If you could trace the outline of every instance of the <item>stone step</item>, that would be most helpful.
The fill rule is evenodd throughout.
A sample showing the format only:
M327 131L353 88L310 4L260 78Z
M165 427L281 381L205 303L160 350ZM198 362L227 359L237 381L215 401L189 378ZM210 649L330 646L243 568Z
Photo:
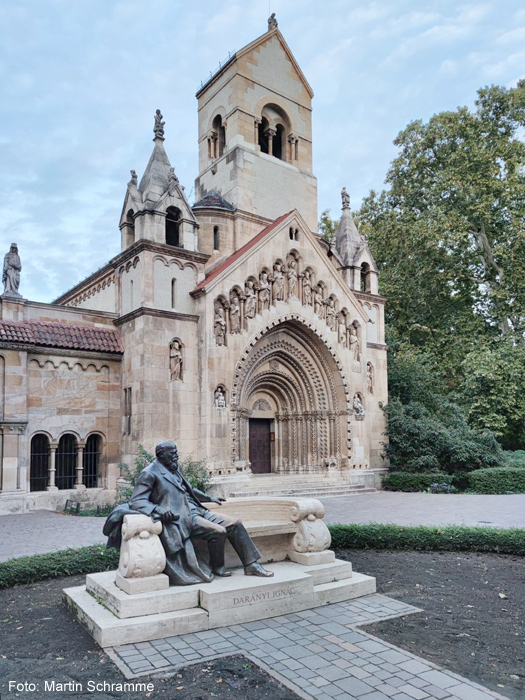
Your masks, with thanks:
M236 491L230 494L230 498L243 498L259 496L266 497L287 497L285 496L319 498L330 496L336 496L349 495L363 493L375 493L376 489L362 485L344 485L346 486L322 487L303 487L291 488L287 487L281 488L259 488L256 490L247 489L242 491Z
M324 583L314 586L314 594L315 604L320 606L322 605L331 604L375 593L376 589L376 583L375 578L369 576L354 572L351 578L338 580Z

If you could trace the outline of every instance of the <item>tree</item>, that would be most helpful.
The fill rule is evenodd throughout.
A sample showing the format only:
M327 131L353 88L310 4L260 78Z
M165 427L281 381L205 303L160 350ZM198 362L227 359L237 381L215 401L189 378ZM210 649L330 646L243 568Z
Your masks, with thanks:
M444 344L456 345L480 333L485 335L512 334L522 342L525 329L525 277L522 272L525 256L525 145L519 134L525 125L525 79L514 88L492 87L479 90L474 111L464 108L435 115L426 125L419 120L409 124L394 141L401 151L392 164L386 179L391 189L378 195L373 191L361 207L359 218L366 230L372 251L382 272L381 291L389 297L389 317L399 332L414 339L415 344L435 346L442 352Z
M318 231L321 236L328 242L330 242L336 232L339 222L330 218L330 209L325 209L321 214L319 219L318 226Z

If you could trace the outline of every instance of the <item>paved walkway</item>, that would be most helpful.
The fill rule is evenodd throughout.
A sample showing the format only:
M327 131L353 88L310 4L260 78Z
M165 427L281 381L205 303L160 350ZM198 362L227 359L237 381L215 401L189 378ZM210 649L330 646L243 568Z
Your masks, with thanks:
M393 523L403 525L447 525L490 526L500 528L525 527L525 494L507 495L478 495L456 494L452 495L417 493L383 492L328 498L322 499L325 509L325 523Z
M474 526L485 525L501 528L516 527L525 528L525 495L438 495L418 493L378 492L369 494L324 498L325 523L366 523L370 522L393 523L404 525L433 525L462 524ZM102 532L104 518L67 516L43 510L22 514L0 516L0 562L15 557L55 551L70 547L78 547L106 542Z
M106 651L128 679L156 673L169 674L186 665L238 653L248 656L303 699L329 700L493 700L501 696L364 632L356 628L362 625L419 611L414 607L378 594L260 621L141 643L124 645Z

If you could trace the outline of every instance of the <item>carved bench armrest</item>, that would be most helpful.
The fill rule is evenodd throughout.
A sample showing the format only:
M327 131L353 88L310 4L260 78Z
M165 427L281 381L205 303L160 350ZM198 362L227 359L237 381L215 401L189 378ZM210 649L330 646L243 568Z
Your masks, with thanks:
M160 521L154 522L148 515L138 514L130 514L124 516L122 527L122 541L118 571L123 578L140 578L160 574L166 566L166 556L159 535L162 531L162 525Z

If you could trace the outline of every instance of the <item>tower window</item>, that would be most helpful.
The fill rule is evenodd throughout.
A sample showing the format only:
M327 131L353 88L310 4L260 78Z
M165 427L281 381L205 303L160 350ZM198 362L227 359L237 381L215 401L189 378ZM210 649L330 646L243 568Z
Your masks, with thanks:
M166 214L165 230L166 238L166 244L181 248L180 241L180 222L181 214L180 210L174 207L168 207Z
M214 158L220 158L224 153L226 138L225 128L222 122L222 117L218 114L214 119L212 124L213 134L211 148L211 156Z
M285 147L284 149L283 144L285 140L285 131L284 127L279 123L276 128L276 132L273 138L273 149L272 149L274 157L279 159L284 160Z
M177 281L174 277L171 282L171 306L174 310L176 308L177 296L177 292L176 285Z
M361 267L360 284L361 291L366 292L370 292L370 265L367 263L363 263Z
M258 126L259 134L258 142L262 152L268 154L269 152L268 130L269 126L267 119L263 117L261 121Z
M219 251L219 227L215 226L213 230L213 246L215 251Z

